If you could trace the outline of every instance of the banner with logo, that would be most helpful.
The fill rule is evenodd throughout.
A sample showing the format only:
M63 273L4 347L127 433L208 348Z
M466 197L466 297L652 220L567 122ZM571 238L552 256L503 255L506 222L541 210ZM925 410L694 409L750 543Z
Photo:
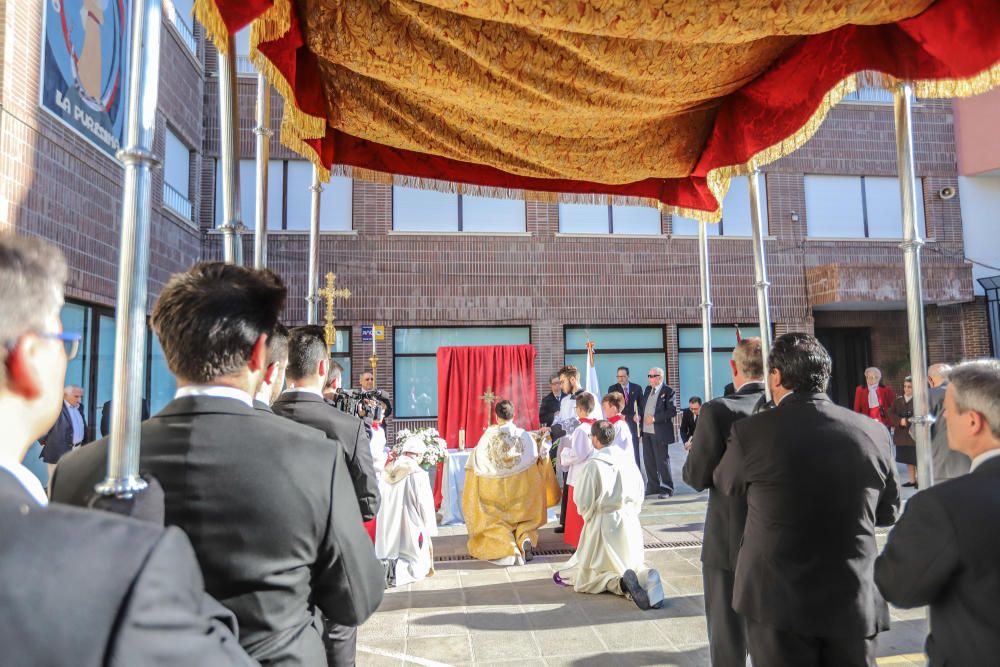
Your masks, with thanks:
M121 147L124 139L131 16L132 0L44 0L44 15L41 65L40 106L113 158Z

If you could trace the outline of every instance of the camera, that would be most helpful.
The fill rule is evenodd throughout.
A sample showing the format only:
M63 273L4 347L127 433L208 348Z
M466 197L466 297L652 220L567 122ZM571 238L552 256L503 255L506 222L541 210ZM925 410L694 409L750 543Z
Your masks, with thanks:
M359 408L363 408L366 414L374 421L381 421L384 416L385 409L382 403L385 397L380 390L340 389L332 401L332 405L343 412L359 417Z

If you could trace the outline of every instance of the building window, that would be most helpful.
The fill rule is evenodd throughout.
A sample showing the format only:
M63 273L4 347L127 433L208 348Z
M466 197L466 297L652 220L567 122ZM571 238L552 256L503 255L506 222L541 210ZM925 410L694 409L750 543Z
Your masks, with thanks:
M808 236L822 238L876 238L901 239L903 231L898 177L806 175L804 179ZM925 236L925 226L922 190L922 179L918 179L917 192L917 220L921 235Z
M177 135L168 127L165 132L164 185L163 202L168 208L185 220L193 220L193 209L189 193L190 183L190 173L191 151Z
M706 228L708 236L744 237L752 237L752 222L750 206L748 176L736 176L731 179L729 189L722 203L722 218L718 224L708 224ZM698 235L699 222L675 214L672 218L672 235ZM761 198L765 203L767 199L765 178L761 178ZM765 204L764 211L763 229L768 231L767 208Z
M267 226L269 231L293 230L308 231L311 217L311 204L312 164L301 160L270 160L268 171L268 208ZM320 206L320 231L348 231L352 229L353 193L353 182L350 178L333 176L329 183L323 184ZM250 229L255 227L256 193L256 161L248 159L240 161L240 192L241 212L244 224ZM217 160L216 175L215 222L217 228L223 224L223 211L221 169L221 160Z
M168 368L163 351L157 337L153 332L149 330L147 338L147 359L146 396L148 397L150 413L152 415L157 413L173 399L176 392L176 380Z
M234 39L236 50L236 70L238 75L246 75L257 76L257 70L250 58L250 25L235 33Z
M441 192L400 186L393 186L393 229L397 231L418 232L449 232L516 233L525 231L526 205L523 200L494 198Z
M712 327L712 377L714 397L704 397L704 364L702 330L700 326L678 326L678 360L679 384L678 393L682 407L686 407L689 398L696 396L706 400L723 395L725 386L733 380L729 364L733 350L737 342L737 328L733 326L720 325ZM739 329L743 338L759 336L759 326L740 325Z
M343 368L341 386L344 388L350 388L354 386L352 382L351 343L351 326L336 326L336 340L334 345L330 351L330 358Z
M653 367L666 368L664 332L662 327L588 327L569 325L564 328L564 359L566 364L575 365L580 371L582 385L586 382L587 351L586 344L589 339L595 343L595 366L600 386L597 390L599 399L608 387L617 383L616 373L619 366L629 367L631 380L644 388L648 383L646 376L649 369Z
M174 27L180 36L185 45L192 54L197 56L197 41L195 37L193 25L193 0L171 0L164 5L164 9L170 22Z
M592 234L644 235L657 235L661 233L660 213L657 208L637 206L632 206L560 203L559 208L559 233Z
M435 418L438 406L436 353L439 347L456 346L513 345L530 343L530 327L424 327L396 328L393 333L394 357L394 379L395 415L400 418Z

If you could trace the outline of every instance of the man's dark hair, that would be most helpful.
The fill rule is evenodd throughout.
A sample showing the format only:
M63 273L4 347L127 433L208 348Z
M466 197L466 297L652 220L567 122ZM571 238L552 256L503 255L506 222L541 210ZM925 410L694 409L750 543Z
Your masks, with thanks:
M514 413L514 407L511 401L505 399L497 403L495 407L495 413L497 418L509 421L509 420L513 419Z
M267 364L270 365L287 361L288 355L288 348L289 332L287 328L279 322L276 325L274 330L268 340L268 349Z
M701 397L699 396L692 396L691 398L690 396L688 403L690 404L694 403L695 404L701 405L703 401Z
M66 262L58 247L40 238L6 234L0 237L0 389L6 385L6 359L8 352L7 344L12 343L28 332L43 327L46 318L58 316L68 271Z
M584 393L576 398L576 407L585 409L588 413L594 410L595 404L595 400L592 394Z
M832 363L828 352L814 336L804 333L789 333L778 337L774 342L768 360L769 368L780 370L782 375L781 386L794 392L811 393L820 393L825 391L831 374Z
M329 356L323 327L318 325L305 325L291 329L289 340L289 360L285 375L291 380L300 380L316 373L319 362Z
M564 376L568 378L574 378L579 380L580 374L579 370L576 366L570 365L566 365L561 368L558 372L559 377Z
M608 446L614 440L615 432L614 427L608 420L601 420L594 423L591 427L591 435L597 438L598 441L604 446Z
M151 325L161 344L167 364L172 373L185 381L204 384L235 373L247 365L255 343L261 335L272 336L286 298L287 290L281 278L269 269L259 270L217 262L202 262L187 271L173 275L158 298L151 317Z
M620 366L616 369L619 371L623 371L628 375L630 375L630 371L628 367L624 366Z

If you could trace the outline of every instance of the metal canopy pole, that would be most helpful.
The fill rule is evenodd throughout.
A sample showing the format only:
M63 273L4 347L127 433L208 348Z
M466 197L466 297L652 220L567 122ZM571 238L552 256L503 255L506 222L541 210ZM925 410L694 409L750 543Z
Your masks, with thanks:
M241 236L245 228L242 222L240 206L239 157L237 133L239 129L237 95L236 50L234 37L230 36L227 45L227 53L218 52L219 78L220 142L221 177L222 183L223 224L220 229L223 233L223 256L226 263L243 265L243 252Z
M313 165L313 175L311 187L311 209L309 239L308 284L307 297L307 324L318 324L318 294L317 296L319 265L319 236L321 195L323 188L319 180L318 170Z
M707 234L707 223L699 220L699 264L701 295L703 351L704 359L704 375L705 401L713 399L712 366L711 321L711 312L712 304L710 298L709 260Z
M273 134L270 128L270 87L262 73L257 76L257 126L254 130L256 137L256 210L254 234L254 269L262 269L266 267L267 233L268 179L270 138Z
M767 382L769 372L768 357L772 341L771 328L771 317L769 299L769 288L770 284L768 280L764 239L765 234L763 226L764 216L764 203L760 195L760 181L761 175L759 169L754 169L748 177L752 228L755 284L762 353L765 395L768 402L772 400L770 387Z
M913 147L912 114L913 88L910 82L900 82L894 90L894 110L903 230L904 277L905 281L914 413L911 421L914 425L913 433L916 445L918 483L921 489L929 488L933 483L930 427L934 420L929 414L925 325L924 317L920 255L924 243L917 225L916 179Z
M129 497L146 488L147 484L138 475L140 440L141 403L144 390L146 346L146 317L148 266L151 214L152 168L159 162L152 153L156 124L162 7L161 0L147 0L133 4L132 40L130 54L125 147L116 154L124 165L122 211L116 313L116 337L110 435L106 478L95 487L99 494Z

